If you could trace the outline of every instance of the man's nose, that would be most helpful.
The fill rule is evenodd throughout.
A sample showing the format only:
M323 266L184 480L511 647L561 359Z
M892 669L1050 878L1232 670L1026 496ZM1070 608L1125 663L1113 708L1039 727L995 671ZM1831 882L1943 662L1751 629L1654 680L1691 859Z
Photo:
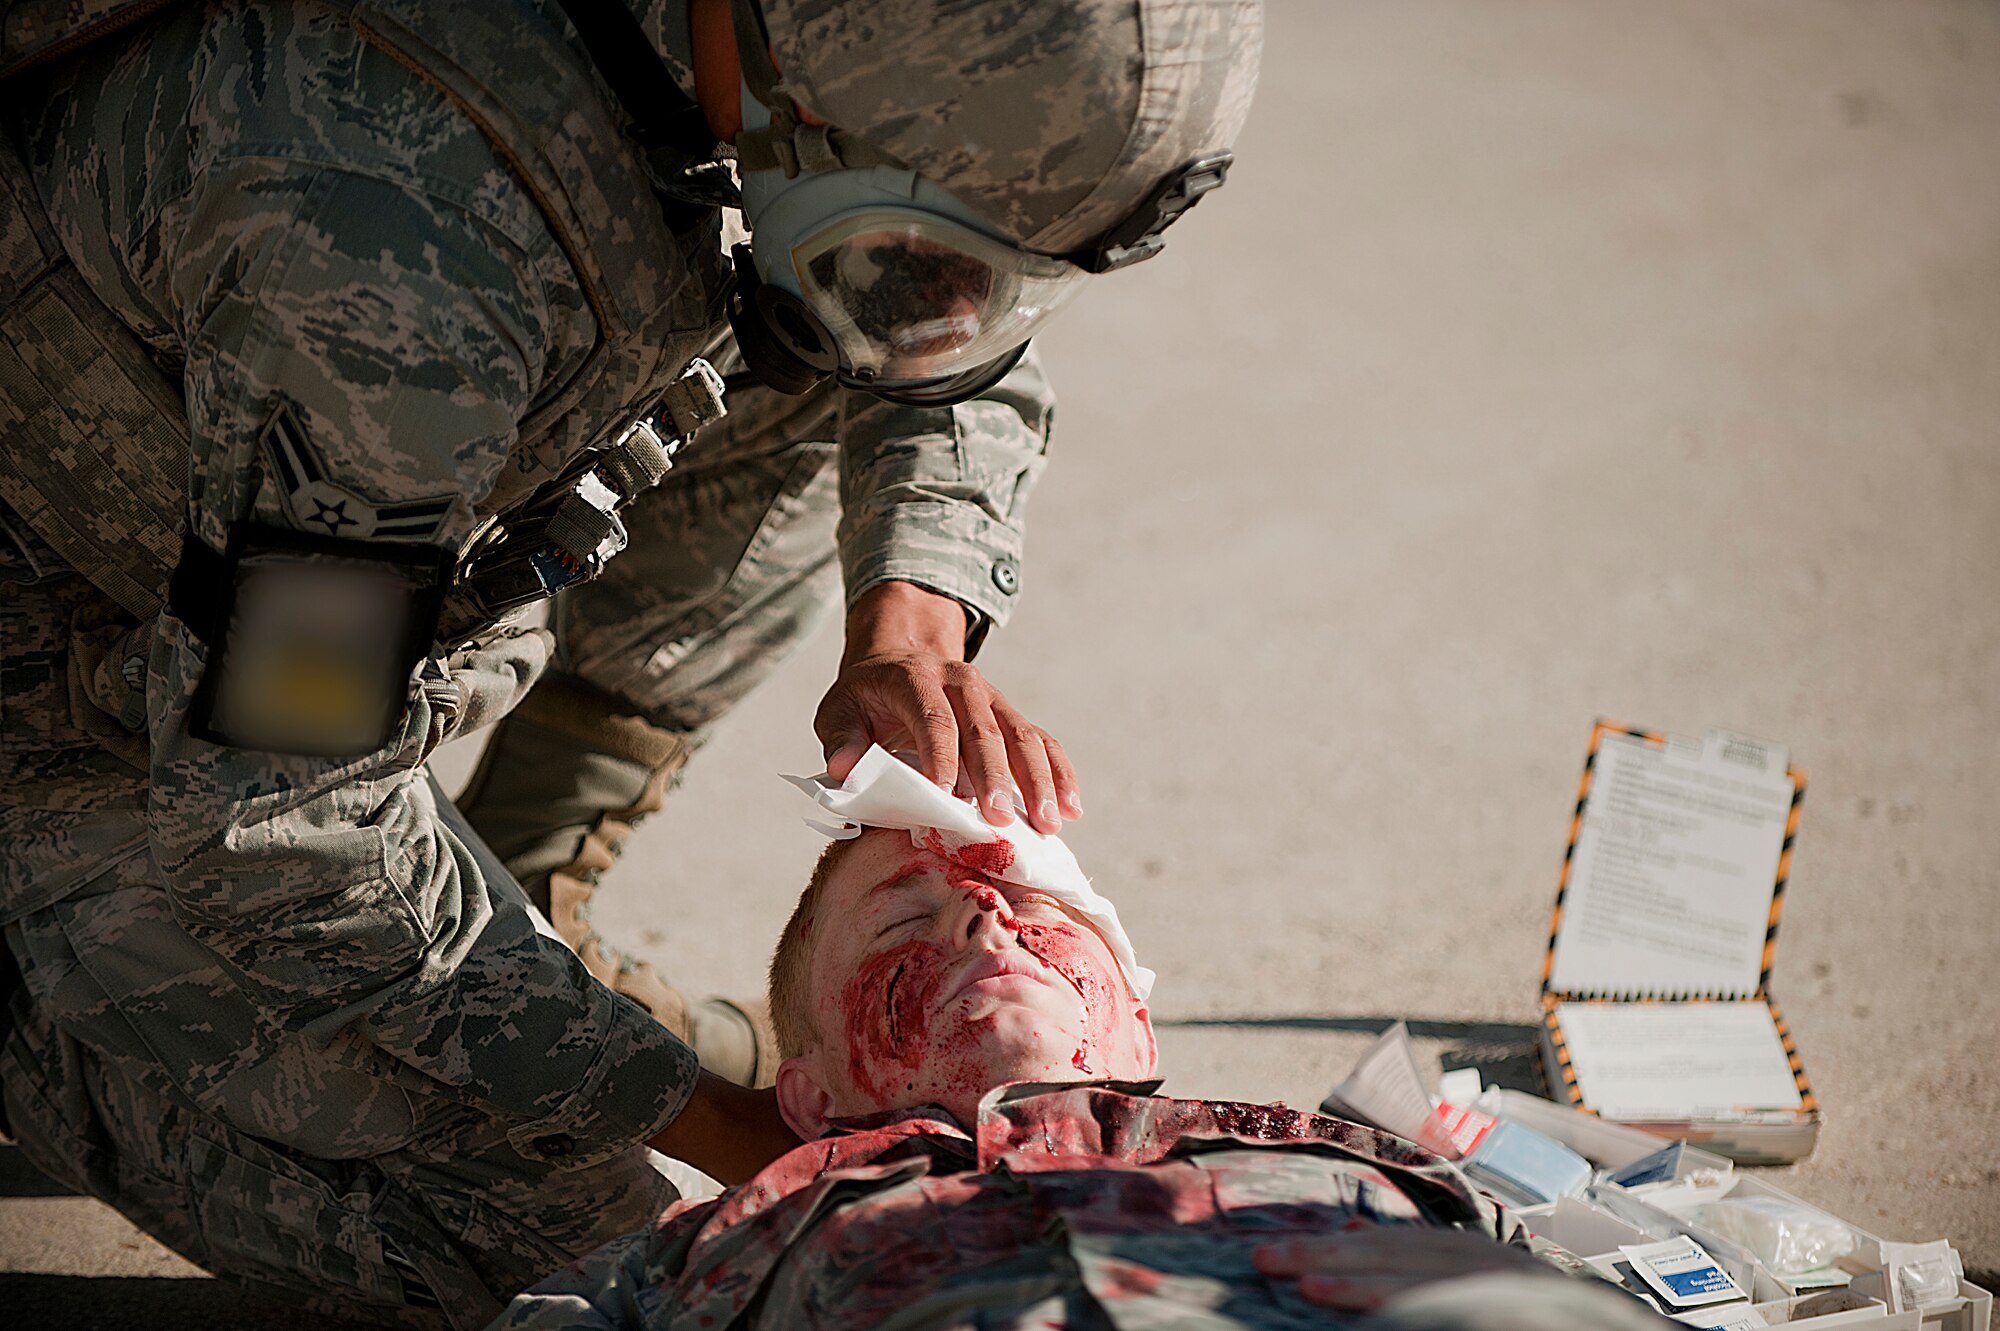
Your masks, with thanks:
M953 941L961 949L995 950L1007 944L1013 936L1004 898L992 887L980 887L964 891L953 918Z

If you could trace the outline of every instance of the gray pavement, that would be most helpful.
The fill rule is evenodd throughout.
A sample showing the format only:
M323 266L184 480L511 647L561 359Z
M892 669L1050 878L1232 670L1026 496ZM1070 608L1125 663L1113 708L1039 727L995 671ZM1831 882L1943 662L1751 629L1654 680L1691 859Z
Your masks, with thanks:
M1815 1156L1779 1175L1784 1186L1889 1238L1952 1238L1975 1269L2000 1269L2000 985L1995 984L2000 698L2000 6L1989 0L1342 0L1272 0L1265 83L1229 187L1174 229L1167 256L1087 295L1043 341L1062 396L1057 453L1036 504L1025 605L981 660L996 684L1066 743L1084 775L1086 816L1070 839L1156 969L1170 1091L1314 1104L1388 1019L1412 1018L1425 1055L1531 1072L1536 986L1577 772L1595 716L1696 733L1717 724L1786 742L1812 775L1773 980L1828 1118ZM838 650L830 636L805 651L716 738L608 883L598 920L694 990L749 993L818 842L774 772L817 770L808 722ZM0 1291L10 1306L118 1320L119 1299L192 1273L83 1200L30 1195L0 1172ZM183 1292L148 1303L160 1327L258 1319Z

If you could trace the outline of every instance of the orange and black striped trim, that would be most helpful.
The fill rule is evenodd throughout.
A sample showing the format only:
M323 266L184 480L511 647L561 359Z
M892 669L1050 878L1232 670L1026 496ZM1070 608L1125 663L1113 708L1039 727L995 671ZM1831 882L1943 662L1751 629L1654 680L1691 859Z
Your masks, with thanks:
M1557 1014L1557 999L1545 997L1543 1007L1543 1022L1547 1047L1554 1052L1555 1060L1554 1074L1552 1078L1545 1076L1550 1070L1544 1065L1545 1079L1549 1081L1550 1098L1584 1112L1596 1113L1584 1104L1569 1050Z
M1594 725L1585 762L1579 783L1560 874L1541 980L1541 993L1548 994L1556 944L1560 931L1574 856L1592 783L1596 758L1603 738L1608 734L1628 736L1664 745L1665 735L1635 729L1600 718Z
M1774 1002L1767 998L1766 1002L1779 1035L1801 1100L1801 1113L1817 1113L1817 1103L1792 1036L1780 1010Z
M1553 909L1540 986L1541 993L1547 997L1569 887L1572 864L1592 783L1596 758L1605 735L1623 736L1662 746L1667 740L1663 732L1641 730L1602 718L1595 723L1576 796ZM1758 989L1750 997L1764 997L1768 992L1775 951L1775 941L1782 910L1807 778L1802 768L1787 767L1793 790L1776 874L1760 966Z
M1801 804L1806 786L1806 774L1798 768L1790 768L1787 773L1793 784L1793 792L1777 869L1760 966L1758 996L1768 996L1775 952L1775 942L1786 893L1795 839L1800 820Z
M1555 1076L1550 1098L1584 1112L1597 1112L1584 1103L1572 1060L1557 1012L1558 998L1544 999L1543 1020L1548 1048L1555 1054ZM1799 1112L1802 1116L1818 1114L1817 1101L1791 1033L1778 1006L1767 997L1765 1001L1780 1040L1801 1101ZM1666 1000L1652 999L1643 1001L1657 1002Z

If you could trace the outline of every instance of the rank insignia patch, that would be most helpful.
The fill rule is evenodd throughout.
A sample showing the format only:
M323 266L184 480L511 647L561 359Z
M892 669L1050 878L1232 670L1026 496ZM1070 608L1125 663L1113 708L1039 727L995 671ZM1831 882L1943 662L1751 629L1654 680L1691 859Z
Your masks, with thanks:
M451 493L379 505L328 479L323 458L309 439L290 404L281 404L264 432L263 440L282 492L283 501L294 526L299 530L352 540L430 541L439 532L455 498Z

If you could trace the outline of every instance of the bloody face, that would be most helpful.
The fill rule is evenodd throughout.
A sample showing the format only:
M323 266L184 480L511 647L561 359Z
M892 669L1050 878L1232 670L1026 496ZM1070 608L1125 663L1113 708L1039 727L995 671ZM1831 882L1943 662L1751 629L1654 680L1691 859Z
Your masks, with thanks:
M970 1124L980 1097L996 1085L1019 1080L1056 1081L1150 1075L1155 1060L1151 1026L1102 937L1049 896L998 880L1012 849L1002 841L948 850L934 837L920 849L905 832L870 831L844 853L815 910L811 984L821 1044L810 1056L836 1116L939 1103Z

